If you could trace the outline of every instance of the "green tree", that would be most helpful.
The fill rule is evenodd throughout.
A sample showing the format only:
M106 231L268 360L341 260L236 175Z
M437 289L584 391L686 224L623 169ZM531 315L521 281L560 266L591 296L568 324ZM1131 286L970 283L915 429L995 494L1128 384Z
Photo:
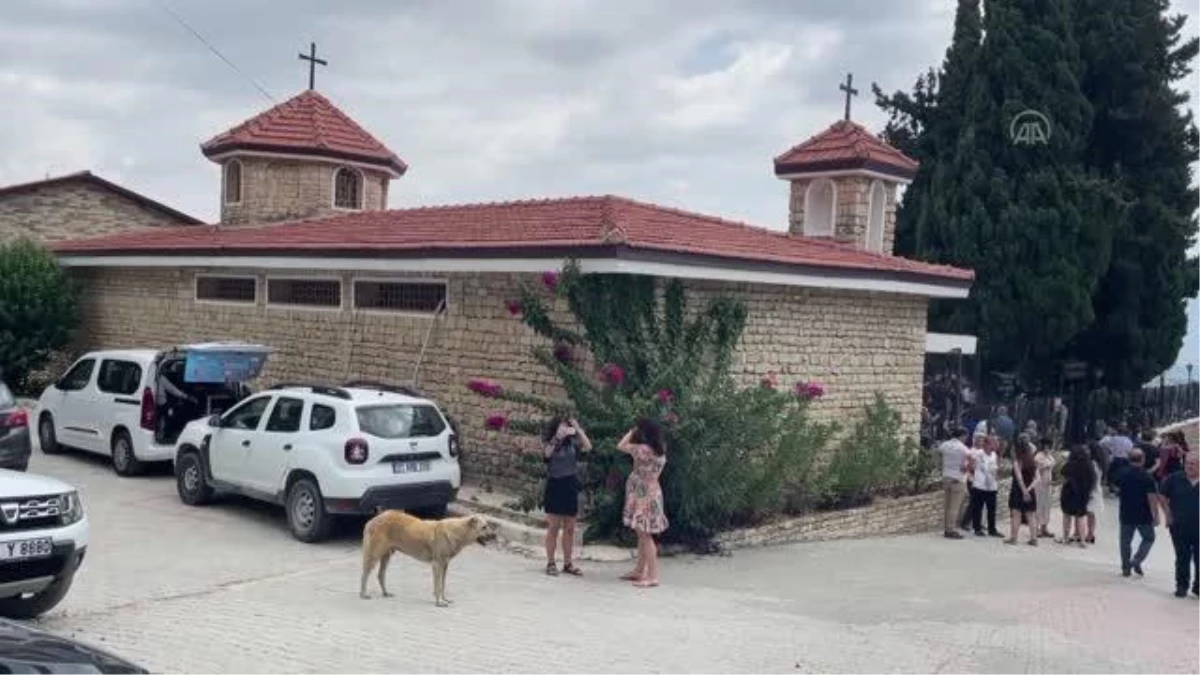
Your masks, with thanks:
M836 427L809 419L808 402L824 393L817 383L802 383L790 391L777 391L769 380L759 387L736 387L730 373L731 356L746 323L745 304L728 298L713 298L697 309L689 309L683 284L677 279L659 283L654 277L627 275L582 275L573 263L560 274L548 272L542 279L555 296L567 299L574 327L565 327L552 319L545 292L526 288L521 298L509 301L509 310L551 344L533 349L535 361L555 374L568 396L563 402L508 390L498 383L475 378L467 386L477 393L519 406L517 414L500 410L487 418L489 428L536 436L551 415L576 414L596 444L581 475L590 538L610 538L622 535L623 488L630 466L628 458L614 449L617 439L642 416L657 419L664 425L669 458L661 480L666 510L671 522L668 539L701 542L723 528L756 521L789 505L818 499L811 487L817 459ZM539 454L520 458L530 476L540 478L545 470ZM526 498L526 506L536 506L537 493Z
M1076 0L1076 23L1084 67L1080 86L1095 110L1084 159L1089 167L1117 185L1126 204L1114 233L1111 261L1093 297L1095 320L1075 341L1071 350L1075 357L1103 367L1108 385L1123 389L1135 389L1173 364L1187 330L1186 299L1197 295L1198 261L1186 258L1186 252L1195 241L1198 194L1192 184L1191 164L1200 152L1193 115L1182 110L1189 96L1171 87L1189 74L1200 40L1182 40L1184 16L1168 17L1169 0Z
M77 306L75 289L58 264L53 254L28 239L19 239L0 245L0 375L14 388L24 391L30 374L44 366L53 353L67 345L78 322Z

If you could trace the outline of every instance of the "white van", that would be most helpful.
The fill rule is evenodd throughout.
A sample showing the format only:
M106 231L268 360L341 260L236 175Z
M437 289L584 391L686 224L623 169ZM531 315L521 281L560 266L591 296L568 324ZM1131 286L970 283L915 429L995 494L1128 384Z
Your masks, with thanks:
M52 455L66 447L112 456L115 473L124 476L139 474L144 463L174 460L176 440L189 421L224 412L250 393L245 383L259 375L267 359L267 348L252 344L211 342L162 350L144 349L99 351L86 354L74 363L59 380L44 391L34 412L42 451ZM164 380L187 398L169 394Z

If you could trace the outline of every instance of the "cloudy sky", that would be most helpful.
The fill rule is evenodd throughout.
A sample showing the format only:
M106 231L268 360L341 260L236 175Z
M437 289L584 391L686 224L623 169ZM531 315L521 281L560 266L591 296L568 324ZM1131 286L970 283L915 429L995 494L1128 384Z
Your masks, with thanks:
M296 57L313 40L330 65L318 71L317 87L409 163L412 169L391 190L391 206L604 193L615 193L780 228L786 223L786 186L772 176L771 158L842 116L841 80L852 71L859 90L853 117L877 131L885 119L871 103L870 82L889 90L908 88L922 69L940 62L952 30L953 0L543 0L5 0L0 32L0 89L7 98L0 133L0 185L87 169L202 218L216 218L219 172L199 154L197 144L272 104L251 80L280 102L307 86L307 68ZM173 18L172 10L203 35L246 75L233 71ZM1179 11L1192 14L1191 33L1196 33L1194 2L1175 2ZM1190 354L1199 350L1194 302ZM1194 75L1188 89L1200 90Z

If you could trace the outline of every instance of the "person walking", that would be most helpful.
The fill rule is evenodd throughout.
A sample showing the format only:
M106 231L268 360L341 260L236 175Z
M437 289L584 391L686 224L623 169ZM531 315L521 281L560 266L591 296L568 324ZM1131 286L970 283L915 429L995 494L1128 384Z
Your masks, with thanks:
M1140 449L1134 448L1129 454L1127 463L1112 473L1112 481L1119 493L1120 550L1122 575L1129 578L1131 571L1140 577L1145 575L1141 566L1155 542L1155 528L1159 521L1156 497L1157 491L1156 483L1144 467L1144 457ZM1132 542L1135 532L1141 537L1136 553L1132 553Z
M1060 397L1055 397L1052 402L1051 416L1048 431L1055 449L1061 448L1065 442L1069 420L1069 410Z
M1182 470L1171 473L1162 483L1160 505L1171 536L1175 555L1175 597L1186 597L1190 580L1190 592L1194 595L1200 595L1200 560L1198 556L1198 541L1200 498L1200 454L1192 450L1186 455Z
M1029 545L1036 547L1038 531L1036 494L1038 471L1030 444L1016 446L1014 453L1013 475L1008 502L1010 510L1010 537L1004 541L1009 544L1016 544L1019 536L1021 521L1027 522L1030 532Z
M944 537L950 539L961 539L962 535L956 530L956 524L966 488L965 481L969 473L968 449L965 442L969 434L965 428L959 427L954 430L951 438L940 444L938 450L942 457L942 471L944 522Z
M1185 435L1179 431L1171 431L1164 435L1164 441L1159 453L1159 459L1155 476L1160 483L1170 475L1184 468L1184 459L1189 450Z
M1053 475L1056 464L1052 439L1044 438L1039 441L1039 447L1033 458L1037 468L1037 476L1035 498L1037 505L1036 513L1038 522L1038 537L1053 538L1053 534L1049 529Z
M996 444L984 443L981 449L972 450L972 462L973 468L971 490L971 504L970 511L972 528L976 536L986 536L982 524L982 510L987 509L987 536L999 537L1003 536L996 530L996 500L998 489L998 453Z
M634 569L620 578L632 581L635 586L644 588L659 586L658 550L653 536L667 530L669 523L664 511L663 497L658 479L666 463L666 448L659 425L651 419L642 419L618 442L617 449L630 455L633 460L633 467L626 484L623 523L634 530L638 539L638 558Z
M1115 490L1114 476L1129 464L1130 453L1135 447L1129 436L1128 429L1124 422L1117 425L1109 425L1106 435L1101 439L1100 446L1106 450L1108 457L1108 483L1111 490Z
M1088 505L1098 480L1098 474L1086 448L1080 444L1072 448L1062 471L1063 483L1060 495L1060 506L1063 516L1062 537L1056 541L1062 544L1067 544L1073 541L1082 548L1091 535L1087 522Z
M1106 474L1104 453L1097 442L1094 441L1088 445L1088 452L1092 465L1095 478L1093 484L1091 496L1087 502L1086 523L1086 536L1082 536L1077 532L1075 537L1088 544L1095 544L1097 514L1102 513L1105 507L1104 502L1104 478Z
M592 443L584 430L574 418L555 417L543 429L543 456L548 468L543 497L543 503L548 525L544 545L547 558L546 574L557 577L556 550L561 536L564 563L561 571L567 575L581 576L582 572L576 565L574 559L574 540L578 510L580 483L578 476L578 454L592 450Z

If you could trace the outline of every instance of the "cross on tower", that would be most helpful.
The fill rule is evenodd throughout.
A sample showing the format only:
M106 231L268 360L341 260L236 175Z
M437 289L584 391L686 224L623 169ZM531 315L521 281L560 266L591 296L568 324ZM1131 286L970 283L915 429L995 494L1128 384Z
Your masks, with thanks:
M839 90L845 92L845 105L844 120L850 120L851 96L858 96L859 91L852 87L852 73L847 73L847 78L845 84L839 85Z
M309 84L308 88L311 90L315 88L315 67L319 64L323 66L328 66L327 61L316 57L316 47L315 42L310 44L310 54L299 53L299 59L309 61Z

